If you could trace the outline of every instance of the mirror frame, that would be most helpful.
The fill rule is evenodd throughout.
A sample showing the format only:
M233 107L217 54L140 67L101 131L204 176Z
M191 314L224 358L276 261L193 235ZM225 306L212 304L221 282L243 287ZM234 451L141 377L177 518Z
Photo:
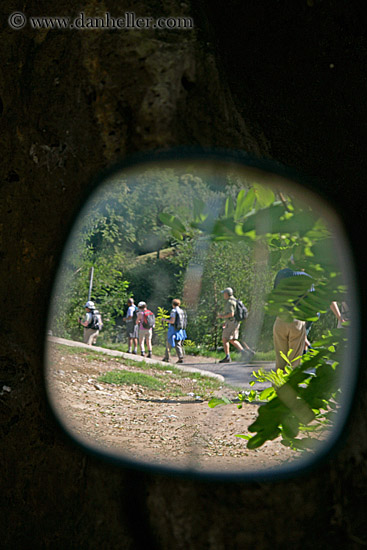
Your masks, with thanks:
M348 368L348 377L344 371L342 384L344 399L337 421L325 444L321 444L314 456L308 460L299 460L285 465L281 464L271 469L251 470L241 472L205 471L181 467L177 468L169 466L154 464L141 460L133 460L119 453L89 445L73 436L62 421L52 405L46 381L47 365L47 330L51 309L43 327L44 343L43 352L44 386L48 409L69 442L88 454L112 465L143 472L147 472L197 480L244 482L275 481L304 474L323 463L338 449L344 438L348 418L350 414L357 385L361 339L361 329L360 314L357 297L361 293L357 285L356 266L346 228L338 211L338 207L321 191L322 187L315 178L310 178L271 159L257 157L242 151L223 149L188 147L175 148L138 153L118 162L99 174L86 188L83 196L75 210L68 231L58 258L50 298L51 299L66 247L77 220L89 198L101 185L118 172L134 170L141 166L151 167L155 164L163 163L167 164L185 161L201 161L232 165L240 170L249 168L256 172L283 178L290 184L295 184L309 192L322 203L321 207L331 208L340 225L344 240L342 244L343 251L347 256L345 275L350 290L353 330L349 335L348 350L351 364Z

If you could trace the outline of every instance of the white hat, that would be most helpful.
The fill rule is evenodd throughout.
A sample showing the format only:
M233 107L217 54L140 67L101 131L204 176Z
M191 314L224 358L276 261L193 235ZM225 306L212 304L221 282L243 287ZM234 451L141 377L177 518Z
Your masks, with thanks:
M141 308L147 307L146 306L147 304L143 301L142 301L138 303L138 307Z
M222 293L226 293L230 296L234 295L233 294L233 289L230 287L228 287L226 288L220 292Z
M90 301L89 301L85 304L85 308L94 309L95 309L95 305L94 302Z

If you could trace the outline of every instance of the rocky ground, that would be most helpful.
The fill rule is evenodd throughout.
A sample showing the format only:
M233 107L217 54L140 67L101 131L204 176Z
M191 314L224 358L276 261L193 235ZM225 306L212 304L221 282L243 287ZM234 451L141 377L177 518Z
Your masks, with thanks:
M47 379L51 402L57 414L75 438L90 446L131 459L159 465L190 468L199 470L244 471L274 468L285 462L297 460L299 455L281 445L279 439L268 443L256 450L247 450L245 440L238 438L235 434L247 434L247 427L256 419L258 404L246 404L239 410L235 404L210 408L207 402L214 396L236 397L236 392L216 381L205 378L205 384L200 376L176 373L173 365L164 371L149 365L134 364L123 359L90 352L84 349L71 348L50 344ZM138 384L122 386L99 381L101 375L114 370L146 373L164 381L165 389L148 389Z

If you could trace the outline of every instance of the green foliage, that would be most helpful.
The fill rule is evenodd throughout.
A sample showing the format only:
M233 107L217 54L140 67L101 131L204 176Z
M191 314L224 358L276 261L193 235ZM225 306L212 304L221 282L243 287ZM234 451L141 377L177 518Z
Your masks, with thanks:
M184 347L186 354L191 355L199 355L200 351L200 347L198 350L198 347L195 342L189 339L186 339L184 342Z
M216 315L224 310L225 302L220 291L225 287L230 286L235 289L236 296L242 299L245 304L254 309L254 296L251 292L255 275L251 259L251 251L246 244L220 243L212 243L208 248L203 263L203 269L200 295L198 300L188 312L188 329L190 339L202 345L215 349L221 344L221 327L223 322Z
M156 315L155 332L157 336L160 343L164 343L166 340L168 325L166 321L170 318L168 311L162 307L158 307L158 310Z
M194 208L195 201L206 199L210 196L210 191L207 185L198 177L169 169L162 170L157 168L148 170L136 177L127 178L116 177L114 182L110 183L109 189L104 191L102 198L99 202L99 209L100 215L95 229L101 227L99 232L94 231L93 241L97 242L100 237L106 238L102 233L108 225L110 235L118 246L122 245L138 254L160 250L169 239L170 235L166 226L161 223L160 216L165 220L171 218L170 209L180 216L187 217ZM179 224L175 229L182 232L183 227Z
M150 309L156 313L158 307L169 308L172 298L176 293L177 282L175 277L176 269L175 265L171 262L171 257L162 259L160 258L149 258L142 262L139 256L135 262L131 262L125 268L124 274L129 282L130 295L134 296L137 304L141 300L145 301Z
M235 200L232 194L226 200L223 213L214 220L209 236L213 242L225 244L227 251L230 244L260 246L270 260L273 273L288 263L290 256L294 257L296 269L304 269L311 277L293 277L282 280L276 289L269 289L265 309L269 317L279 316L286 321L297 319L318 323L319 315L328 313L331 301L344 301L347 289L342 284L341 275L335 259L335 244L331 233L323 220L315 217L309 206L295 204L289 196L280 195L278 201L273 191L254 184L250 190L241 189ZM297 437L301 432L320 429L332 421L337 404L340 354L347 344L344 335L340 332L330 332L304 356L299 367L294 368L288 358L283 356L288 364L284 371L259 372L255 375L259 381L271 381L272 387L258 394L254 392L247 396L239 394L240 404L258 398L268 402L259 408L259 416L248 430L256 435L240 435L248 440L248 449L255 449L268 441L281 436L284 444L296 449L312 449L314 441L311 437L301 438ZM168 225L177 231L179 226L185 226L184 233L189 234L189 228L195 227L201 232L205 231L204 225L196 220L187 226L177 218L169 220ZM208 405L212 407L229 403L223 399L213 399ZM311 376L308 369L315 369ZM214 275L217 282L219 273ZM223 263L226 267L228 272L228 263ZM197 219L201 212L196 212ZM251 285L252 292L256 285ZM333 340L327 343L328 338Z
M124 260L123 254L119 253L112 256L106 256L102 253L95 255L88 246L75 259L71 258L69 263L63 265L61 276L62 283L54 297L54 305L55 311L51 328L54 334L63 337L78 339L78 334L80 330L78 326L78 320L80 316L84 317L85 311L84 306L88 297L90 268L94 267L93 287L91 297L103 317L104 327L101 334L105 339L112 336L117 317L122 315L129 285L128 281L126 281L120 268L121 264Z
M84 305L88 298L89 276L90 267L94 267L93 289L91 299L95 302L103 317L104 327L99 338L100 343L112 342L116 336L116 325L124 315L128 296L135 296L148 302L151 308L168 304L176 286L174 274L177 265L169 261L161 261L158 254L163 245L170 244L171 234L159 219L158 215L172 208L181 215L187 216L201 201L209 199L213 193L200 178L187 174L180 174L171 169L164 170L154 169L128 179L118 176L92 198L84 215L79 221L66 260L63 264L53 306L54 312L51 329L55 335L80 340L82 331L77 322L79 316L84 316ZM143 253L156 251L156 257L142 263L137 261Z
M255 360L258 361L274 361L276 360L276 356L275 351L276 350L272 349L266 352L257 351L255 356Z
M286 373L281 375L281 379L274 381L274 372L267 376L263 373L258 379L263 381L267 379L273 381L275 387L274 392L268 396L269 402L259 408L259 415L255 422L249 426L249 432L257 434L248 437L248 448L255 448L261 445L275 434L282 437L282 444L298 450L313 450L316 434L321 434L323 429L332 423L340 392L339 383L339 364L345 350L347 339L343 330L338 330L329 332L312 351L305 355L299 367L287 369ZM305 436L311 429L315 433L313 438Z
M220 405L227 405L232 403L232 402L229 398L225 397L220 398L214 397L208 402L209 407L213 408Z
M164 389L164 381L155 377L143 373L115 370L106 373L98 377L98 381L107 383L111 384L122 385L128 385L130 386L134 384L142 386L150 389L157 390Z
M313 350L304 355L300 366L293 368L289 360L285 370L267 371L260 369L252 373L259 383L269 382L273 385L261 391L253 390L249 392L240 393L238 408L242 408L243 402L268 401L260 406L257 419L248 428L249 434L238 434L237 437L247 440L247 448L254 449L259 447L267 441L280 437L282 444L298 451L313 451L325 428L330 427L334 421L340 395L339 380L340 374L339 369L341 360L345 352L347 340L344 330L331 330L315 344ZM229 399L212 399L209 403L210 408L220 405L234 404Z

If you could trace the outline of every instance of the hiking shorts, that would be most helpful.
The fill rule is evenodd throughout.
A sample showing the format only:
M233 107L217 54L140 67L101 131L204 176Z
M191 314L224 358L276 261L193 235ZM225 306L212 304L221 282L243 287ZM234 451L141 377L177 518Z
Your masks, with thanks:
M84 337L83 339L85 344L92 345L92 344L96 344L98 333L99 335L99 331L94 329L88 328L84 328Z
M141 328L139 328L139 333L138 331L139 337L139 342L140 346L144 345L144 339L146 342L149 350L150 348L151 350L152 334L152 328L147 329Z
M138 325L133 322L127 322L126 325L126 334L128 338L138 338L138 329L139 329Z
M306 321L294 320L288 323L277 316L273 326L273 335L274 347L276 354L276 368L284 369L286 362L280 355L280 350L287 356L289 352L289 359L294 367L300 365L300 359L294 360L298 357L301 357L305 348L306 336Z
M222 334L222 338L224 338L229 341L230 340L238 340L239 334L239 326L240 324L235 320L230 319L225 323Z

